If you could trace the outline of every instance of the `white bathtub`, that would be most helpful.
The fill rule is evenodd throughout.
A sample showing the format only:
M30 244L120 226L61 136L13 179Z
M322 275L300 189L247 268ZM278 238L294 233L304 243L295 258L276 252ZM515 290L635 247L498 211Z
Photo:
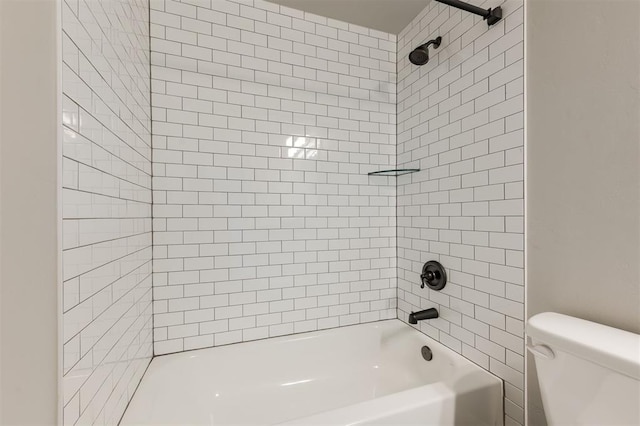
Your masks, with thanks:
M502 384L499 379L398 320L379 322L168 355L154 358L123 418L121 425L386 425L502 425ZM420 353L423 345L428 345L433 352L433 361L426 362Z

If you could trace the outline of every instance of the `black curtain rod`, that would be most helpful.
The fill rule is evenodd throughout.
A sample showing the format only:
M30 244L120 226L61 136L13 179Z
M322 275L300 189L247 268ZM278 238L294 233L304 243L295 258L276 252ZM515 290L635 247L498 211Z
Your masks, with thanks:
M469 12L483 17L487 22L489 26L493 25L502 19L502 11L501 7L485 9L469 4L459 0L435 0L444 4Z

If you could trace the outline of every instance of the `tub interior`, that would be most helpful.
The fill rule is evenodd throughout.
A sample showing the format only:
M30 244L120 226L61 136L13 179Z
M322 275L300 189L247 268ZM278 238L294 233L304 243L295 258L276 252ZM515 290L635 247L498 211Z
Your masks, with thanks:
M351 405L434 383L438 383L452 379L461 366L459 360L435 349L433 361L426 362L419 351L425 343L425 336L398 320L389 320L380 322L200 350L158 357L153 360L121 423L122 425L161 424L201 424L218 425L241 424L277 424L294 419Z

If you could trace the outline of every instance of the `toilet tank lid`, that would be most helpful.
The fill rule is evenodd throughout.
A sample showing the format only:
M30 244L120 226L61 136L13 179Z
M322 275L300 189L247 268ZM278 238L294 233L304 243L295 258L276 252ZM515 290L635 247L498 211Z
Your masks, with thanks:
M529 320L527 326L527 334L538 342L547 345L552 349L566 352L616 371L636 379L640 381L640 335L589 321L557 313L548 312L534 315Z

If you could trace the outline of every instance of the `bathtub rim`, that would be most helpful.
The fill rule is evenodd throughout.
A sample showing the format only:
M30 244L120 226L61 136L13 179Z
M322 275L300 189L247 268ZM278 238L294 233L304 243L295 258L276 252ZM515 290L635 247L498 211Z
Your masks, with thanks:
M213 349L217 349L226 351L237 350L240 344L255 345L265 345L275 343L281 343L311 338L315 335L331 334L337 332L347 334L360 327L373 328L384 328L380 333L384 335L385 331L404 330L409 331L409 338L414 338L423 344L430 346L436 355L443 354L457 367L462 366L461 370L456 369L454 374L442 380L405 389L392 393L347 405L313 413L274 424L283 426L293 424L298 420L318 417L339 412L344 412L350 407L357 407L365 406L373 401L392 400L402 394L409 395L412 391L419 394L430 393L432 389L440 388L448 391L457 396L462 389L452 389L451 384L457 380L470 374L480 375L486 387L498 386L500 395L500 414L504 418L504 381L486 369L422 332L417 328L398 318L393 318L364 323L284 335L271 338L257 339L245 342L237 342L216 346L195 349L154 356L128 404L121 421L125 420L127 411L131 408L139 391L143 388L144 378L157 371L167 367L166 363L179 361L185 358L191 358L199 352L206 353ZM480 389L478 382L468 381L470 389ZM416 347L414 351L419 352L420 347ZM461 392L470 391L467 387Z

